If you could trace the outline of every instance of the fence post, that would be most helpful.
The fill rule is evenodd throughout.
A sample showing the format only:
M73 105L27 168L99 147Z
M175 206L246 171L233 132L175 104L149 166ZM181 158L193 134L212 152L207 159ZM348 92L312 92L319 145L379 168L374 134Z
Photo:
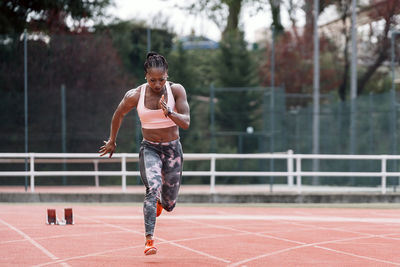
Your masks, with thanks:
M210 193L215 193L215 179L216 159L214 154L211 155L211 160L210 165L211 163L210 170L211 174L210 179Z
M297 181L297 191L300 195L302 191L301 187L302 185L302 183L301 179L302 179L300 172L301 172L301 158L302 157L298 156L296 158L296 165Z
M122 154L121 163L122 180L121 185L122 183L122 191L125 192L126 192L126 154L124 153Z
M27 63L28 58L27 37L27 31L25 28L24 33L24 111L25 135L25 153L28 153L28 61ZM28 172L28 165L27 158L25 158L25 172ZM27 176L25 176L25 191L27 191Z
M386 174L387 158L385 157L383 157L381 161L381 174L382 172L381 180L381 192L382 194L386 194Z
M66 89L65 84L62 84L61 87L61 139L62 149L62 153L66 153L67 151L67 143L66 141L67 137L66 133L67 129L66 122L66 110L67 112L66 103ZM65 158L64 157L63 164L63 169L64 173L67 170ZM63 185L67 185L67 178L64 174L62 180L63 181Z
M96 171L95 180L95 186L98 187L99 187L99 175L97 174L98 170L98 165L99 161L97 160L93 160L94 168L95 173Z
M215 96L215 89L213 84L211 84L210 87L210 129L211 135L210 152L214 153L215 151L216 153L216 142L215 137L216 139L215 132L215 102L214 104Z
M35 171L34 162L34 153L29 153L30 161L30 180L31 192L34 192L35 190L35 182L34 169Z
M289 187L292 187L293 185L293 154L293 150L288 150L287 167L288 174L287 181Z

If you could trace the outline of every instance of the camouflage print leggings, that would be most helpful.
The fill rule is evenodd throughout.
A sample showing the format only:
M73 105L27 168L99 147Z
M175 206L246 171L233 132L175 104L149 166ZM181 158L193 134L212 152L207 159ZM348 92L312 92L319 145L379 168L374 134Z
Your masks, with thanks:
M157 198L162 204L163 208L167 211L172 211L175 206L181 180L183 163L183 157L182 148L179 139L173 141L164 143L158 143L142 140L139 156L140 171L142 181L146 188L143 210L144 214L145 229L146 235L153 235L156 221L156 208Z

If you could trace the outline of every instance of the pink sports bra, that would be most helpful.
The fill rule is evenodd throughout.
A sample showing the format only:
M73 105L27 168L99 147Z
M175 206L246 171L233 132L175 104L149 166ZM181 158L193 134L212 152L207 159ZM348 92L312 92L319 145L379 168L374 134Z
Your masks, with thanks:
M145 107L145 97L146 93L147 83L141 86L141 90L138 104L137 109L138 114L141 122L142 128L151 129L167 128L172 126L176 126L175 122L172 121L169 117L165 117L164 112L160 109L153 110ZM169 82L167 80L166 85L168 100L167 105L173 110L175 110L175 102Z

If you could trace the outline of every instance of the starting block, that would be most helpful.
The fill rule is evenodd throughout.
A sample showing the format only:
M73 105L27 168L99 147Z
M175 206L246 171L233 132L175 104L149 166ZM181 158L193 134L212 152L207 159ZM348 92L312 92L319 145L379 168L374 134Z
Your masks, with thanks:
M57 222L56 216L56 212L55 209L47 209L47 224L56 224Z
M70 224L72 225L74 224L73 219L73 215L72 208L65 208L64 211L64 216L65 222L66 224Z
M64 219L60 220L57 218L55 209L47 209L47 221L46 223L50 225L52 224L55 225L64 225L68 224L72 225L74 224L73 217L72 208L65 208L64 211Z

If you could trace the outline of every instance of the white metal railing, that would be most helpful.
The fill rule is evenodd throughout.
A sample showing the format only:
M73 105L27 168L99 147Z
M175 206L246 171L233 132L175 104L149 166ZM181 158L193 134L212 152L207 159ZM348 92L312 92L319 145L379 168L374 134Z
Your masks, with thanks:
M320 154L294 154L291 150L281 153L249 154L184 154L184 160L210 160L210 171L183 171L183 176L210 176L210 193L215 193L215 184L217 176L235 176L240 177L259 176L263 177L270 176L276 176L287 177L287 182L288 186L294 186L294 177L296 177L297 190L298 194L302 192L302 177L306 176L331 177L381 177L381 193L386 194L386 181L387 177L400 177L400 172L386 172L387 160L400 160L400 156L396 155L358 155ZM29 171L0 171L0 177L30 176L30 188L31 192L35 192L35 177L40 176L94 176L96 186L99 186L99 176L121 176L122 191L126 192L126 176L140 176L139 171L127 171L126 166L127 162L138 162L138 153L117 153L113 155L113 158L99 157L99 154L91 153L0 153L0 163L18 163L29 162ZM381 164L381 172L338 172L303 171L301 166L304 159L359 160L378 160ZM286 171L216 171L216 161L225 159L282 159L287 161L287 167ZM39 163L93 163L94 167L94 171L35 171L35 164ZM121 171L99 171L98 167L99 163L110 163L113 162L121 162Z

